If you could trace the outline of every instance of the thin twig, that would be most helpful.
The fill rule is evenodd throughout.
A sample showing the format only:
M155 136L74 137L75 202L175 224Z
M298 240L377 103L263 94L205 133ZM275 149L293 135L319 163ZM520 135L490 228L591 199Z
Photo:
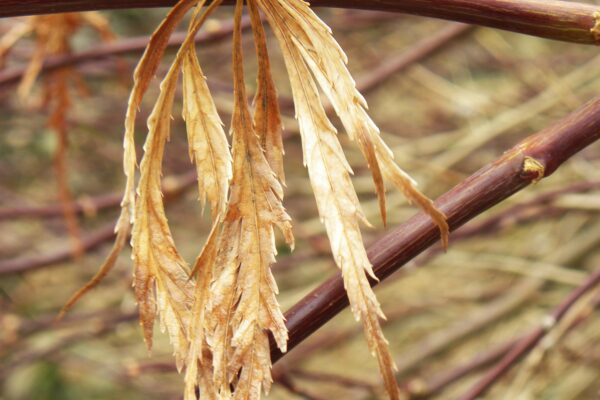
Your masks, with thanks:
M0 209L0 221L27 218L52 218L62 216L62 206L58 204L46 206L24 206ZM122 193L116 192L78 200L71 205L77 214L95 214L104 210L118 207L122 198ZM191 187L196 181L196 171L191 171L176 178L180 185L186 188ZM166 195L171 197L171 192L167 190Z
M405 70L409 67L435 54L440 50L447 49L449 43L473 31L474 26L457 23L451 23L430 35L420 40L412 46L397 55L392 56L382 61L366 75L360 77L357 81L357 88L363 94L376 89L382 85L389 77Z
M474 333L482 330L491 324L522 306L529 300L536 295L542 284L542 280L532 279L525 279L512 289L496 300L463 319L457 321L446 329L438 331L426 337L416 345L412 346L410 350L402 354L397 362L398 368L397 376L401 376L411 372L419 366L421 362L451 346L458 341Z
M82 64L105 59L111 57L143 53L151 36L140 36L98 45L92 49L76 53L57 56L47 58L41 68L41 73L46 73L60 68ZM212 44L216 44L230 37L233 31L233 23L230 21L219 21L219 28L213 30L200 32L195 40L197 44L207 45ZM15 84L19 82L26 71L26 67L0 70L0 88L6 85ZM170 38L166 47L173 48L179 48L185 39L187 32L175 32ZM250 28L250 22L248 18L242 18L242 30L245 31Z
M362 389L369 391L373 391L375 389L375 385L369 382L354 378L349 377L339 374L323 372L317 372L299 369L291 369L290 374L297 378L304 379L311 381L332 383L344 387L348 387Z
M519 341L522 337L518 337L496 346L491 349L477 355L471 360L447 371L444 371L427 379L411 379L405 386L411 398L419 399L422 398L428 398L437 394L453 383L458 381L468 375L497 361Z
M286 389L291 393L301 397L302 398L308 400L323 400L323 398L308 392L302 388L297 385L291 378L289 374L285 374L279 377L276 382Z
M0 262L0 276L4 275L22 273L38 269L70 260L72 257L72 251L70 245L66 248L62 248L55 251L37 256L5 260ZM114 222L112 222L82 237L82 245L84 252L88 252L115 238L114 227ZM166 203L178 198L186 192L186 190L194 186L196 180L195 173L192 175L188 173L179 178L172 179L173 184L163 189Z

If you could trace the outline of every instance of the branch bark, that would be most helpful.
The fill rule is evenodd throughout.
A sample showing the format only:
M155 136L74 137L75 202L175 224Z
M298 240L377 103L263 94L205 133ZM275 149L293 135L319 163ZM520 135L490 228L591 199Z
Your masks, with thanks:
M527 138L508 151L496 161L484 167L438 199L435 204L446 214L451 230L455 230L484 211L499 203L530 184L550 175L562 164L572 156L600 138L600 98L596 98L550 127ZM439 240L439 231L425 214L419 213L374 243L369 249L369 257L378 278L383 280ZM340 312L349 304L339 272L306 296L286 313L287 326L289 331L288 349L292 349ZM273 363L283 355L274 347L271 354ZM378 282L371 281L372 286Z
M310 2L315 6L334 7L397 12L457 21L485 26L547 38L565 41L589 44L600 44L600 8L589 4L552 0L314 0ZM149 7L172 6L176 0L97 0L93 1L83 0L4 0L0 12L0 17L64 12ZM232 0L226 0L224 4L232 4Z

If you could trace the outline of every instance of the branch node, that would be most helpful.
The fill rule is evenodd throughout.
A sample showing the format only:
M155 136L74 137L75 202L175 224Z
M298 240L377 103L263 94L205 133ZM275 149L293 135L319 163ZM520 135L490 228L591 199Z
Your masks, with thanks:
M532 182L535 183L539 182L545 175L545 165L538 160L530 156L526 156L523 163L523 175L532 177Z

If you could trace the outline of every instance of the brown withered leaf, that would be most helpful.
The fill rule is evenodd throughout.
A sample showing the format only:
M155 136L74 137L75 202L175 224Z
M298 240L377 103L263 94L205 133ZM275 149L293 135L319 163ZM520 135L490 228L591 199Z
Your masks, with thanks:
M230 199L224 219L223 230L219 246L221 252L217 260L215 281L211 287L212 299L210 310L212 325L216 328L211 338L214 360L215 383L219 388L221 397L230 396L230 384L235 383L234 399L258 399L263 388L267 393L272 383L270 353L267 331L272 333L279 348L284 352L287 347L287 333L283 316L276 299L278 290L270 269L276 255L274 232L274 225L280 229L288 243L293 246L290 218L285 211L282 204L283 191L281 185L269 164L258 139L261 135L256 132L247 103L243 68L240 25L243 2L239 0L236 5L233 50L234 82L234 112L232 117L231 132L233 139L233 174Z
M115 227L117 236L110 252L100 267L95 276L72 296L62 309L58 318L62 318L69 309L82 297L93 288L98 285L114 266L118 257L127 241L135 215L135 175L137 160L134 135L136 114L142 99L159 65L171 34L187 12L198 0L181 0L171 11L152 36L148 45L134 72L134 85L129 99L125 122L123 165L126 182L123 198L121 202L121 212ZM88 21L107 39L113 37L106 30L105 25L95 17L87 15Z
M6 57L15 44L22 38L31 32L32 32L33 28L32 24L27 21L19 22L10 27L8 31L0 38L0 68L4 67Z
M283 128L281 118L276 88L273 80L267 47L266 36L256 3L253 0L247 3L250 14L258 64L257 88L253 104L255 109L254 116L254 120L255 128L269 164L282 184L285 184L285 178L283 160L284 152L282 138L282 132Z
M71 107L70 82L81 87L82 83L80 75L69 67L62 67L47 73L43 80L43 104L49 111L48 125L56 136L57 144L53 162L57 183L59 197L67 230L72 244L72 255L79 258L84 252L80 229L72 193L68 183L68 167L67 156L69 144L68 113ZM21 100L25 100L29 95L41 71L46 56L63 56L71 53L71 44L74 36L82 26L88 25L97 30L96 26L89 21L88 17L104 23L104 32L109 33L110 29L105 18L95 12L90 13L67 13L27 17L22 24L18 24L0 39L0 65L2 59L23 35L31 33L35 42L35 49L17 91ZM95 278L71 298L61 311L59 318L87 291L98 283ZM109 256L108 268L103 265L102 274L110 268L110 261L113 257ZM107 38L101 33L102 39Z
M382 173L412 202L416 203L427 213L439 227L443 244L447 246L449 230L444 214L435 207L432 202L416 188L416 183L394 161L392 152L381 138L379 130L366 111L367 103L357 90L354 81L347 68L347 57L332 35L330 28L319 19L304 1L293 0L284 3L290 20L295 15L294 23L289 25L289 30L293 32L294 44L301 52L304 59L341 120L350 138L358 143L372 173L380 203L381 213L385 223L385 194Z
M194 48L190 46L186 51L183 60L183 114L186 122L190 156L196 166L198 178L198 187L203 209L207 197L210 203L213 219L225 210L229 181L232 174L231 157L226 136L223 129L223 125L218 114L200 65Z
M283 206L283 188L285 181L283 162L282 123L268 56L266 37L259 11L264 12L280 44L290 79L302 141L304 157L321 218L329 236L335 261L341 270L353 314L363 325L369 348L378 361L389 396L397 400L400 395L394 375L394 363L380 324L383 313L368 280L368 276L375 277L364 246L360 227L361 223L368 224L351 181L352 171L345 157L334 127L327 116L319 94L320 88L333 106L350 138L358 143L372 173L384 223L386 218L384 176L429 214L440 228L443 243L447 243L448 228L444 216L427 197L417 190L415 183L393 160L393 154L381 138L379 130L367 113L367 106L347 69L347 58L327 28L303 0L247 0L258 61L257 89L254 100L254 116L250 112L245 89L241 34L241 17L245 0L236 0L233 41L234 104L231 126L232 154L193 45L195 36L206 19L222 1L215 0L202 12L206 0L180 0L154 34L136 70L125 123L125 170L127 182L115 246L101 273L114 261L125 240L130 220L133 224L132 243L135 266L134 283L145 339L151 346L154 321L158 315L173 344L178 368L186 367L184 400L196 400L197 388L208 399L259 399L263 391L268 392L272 383L269 332L282 352L286 352L288 335L281 310L276 299L278 289L270 268L276 257L275 226L293 248L291 221ZM211 233L189 276L189 269L175 247L164 210L160 185L164 148L169 135L171 114L179 72L183 74L183 111L192 160L196 167L201 204L210 203L213 221ZM197 5L187 35L162 83L159 97L150 116L136 200L134 176L136 163L133 132L137 109L158 67L170 35L189 10Z
M98 12L91 11L93 12L86 12L80 13L82 19L98 33L101 37L103 41L108 42L113 41L116 37L110 26L109 21Z
M60 319L83 296L90 290L99 284L115 265L116 261L126 242L131 230L131 225L134 221L136 204L135 175L137 161L134 132L136 115L142 99L158 67L168 43L169 37L191 7L198 3L198 0L181 0L169 13L156 31L152 35L148 45L134 72L134 85L131 92L126 113L124 141L123 166L126 181L123 198L121 202L121 212L115 227L117 236L109 254L94 277L73 295L65 305L59 315ZM88 14L86 18L101 34L107 38L112 35L107 33L105 24L95 16L91 16Z
M17 42L24 35L31 33L35 43L35 49L25 72L21 80L17 93L22 101L27 99L42 69L46 56L65 56L71 52L71 43L74 36L80 28L86 24L97 30L97 26L90 22L89 18L105 23L103 32L111 32L106 19L96 12L90 13L69 13L31 16L26 18L24 24L17 24L0 39L0 66L8 52ZM82 81L78 73L68 66L64 66L48 72L43 81L43 89L42 93L43 103L49 112L48 124L56 136L57 145L53 162L57 183L59 198L62 208L64 221L72 244L72 255L76 258L81 256L84 252L78 218L75 210L73 196L68 183L68 167L67 156L69 141L69 132L67 120L67 115L71 107L71 97L68 84L73 81L77 85L82 86ZM101 37L105 38L101 31Z
M196 165L200 198L204 209L206 198L210 201L213 220L213 227L205 245L197 259L190 275L196 278L196 283L190 324L188 333L189 347L186 363L184 400L196 400L197 387L202 394L203 399L217 399L217 390L213 381L212 353L208 344L206 321L206 311L210 297L210 285L213 275L213 270L218 251L218 241L221 228L222 216L225 211L230 178L232 174L231 155L219 115L207 85L194 48L190 44L185 50L182 63L184 100L183 116L186 121L187 134L191 159ZM216 6L209 7L202 15L200 3L191 21L190 31L195 32Z
M320 100L318 90L301 45L302 40L311 40L299 20L307 17L291 8L294 1L258 0L266 15L280 43L290 78L297 116L302 137L305 160L321 218L324 223L331 242L332 251L337 265L341 268L352 310L356 318L362 320L363 325L370 349L377 357L387 390L392 399L398 399L399 393L394 377L394 364L378 320L383 314L367 279L365 272L374 277L363 243L359 223L366 221L350 179L351 170L345 158L333 127L327 117Z
M212 273L218 252L218 241L221 228L221 218L219 214L215 219L212 229L205 245L195 263L192 274L196 277L196 282L191 320L188 334L189 340L189 349L186 364L184 400L197 400L196 387L199 387L203 399L216 399L217 393L212 377L212 360L206 355L210 353L207 341L206 332L206 311L210 297L210 284L212 280Z
M218 2L214 2L200 17L193 19L186 38L161 85L159 97L148 120L148 134L144 147L145 153L140 166L140 179L137 190L138 198L135 208L134 228L132 234L133 257L135 266L134 277L134 288L140 311L140 318L146 342L151 348L153 323L159 313L162 331L167 330L174 349L178 369L181 370L187 357L189 320L193 303L193 283L189 278L189 269L175 247L164 210L160 184L164 146L169 136L172 107L178 78L186 54L192 46L196 34L210 13L218 6ZM189 5L187 0L183 0L174 7ZM197 4L199 8L204 4L202 0ZM148 61L150 66L154 65L154 61ZM131 100L136 98L132 93ZM145 67L142 72L147 72Z
M153 34L134 72L134 84L129 98L125 120L124 149L124 168L126 179L126 186L123 200L121 204L122 210L121 218L129 216L132 223L135 213L135 178L136 160L134 135L136 115L143 97L149 85L157 70L172 33L188 11L196 4L199 0L180 0L172 9Z
M5 55L15 44L20 38L29 33L34 34L35 44L35 50L21 81L17 93L22 100L28 96L42 68L44 60L47 56L65 55L71 52L71 41L74 35L82 26L87 25L98 32L103 41L111 41L115 36L111 30L107 20L97 12L88 12L86 13L68 13L30 16L26 18L24 23L16 25L0 39L0 66ZM75 72L67 75L71 79L75 79L79 76ZM69 70L66 66L59 70Z
M159 97L148 121L148 134L144 148L145 153L140 166L140 180L138 186L138 200L136 206L135 220L132 236L133 257L135 266L134 277L134 289L140 312L140 320L147 345L151 348L153 326L156 315L160 314L161 328L167 331L174 349L178 369L181 369L187 354L187 331L193 295L193 284L188 277L189 272L188 267L175 248L164 210L161 188L161 174L164 146L169 136L172 106L179 73L179 67L174 63L162 83Z
M126 185L121 205L121 212L115 227L117 236L109 254L94 277L73 295L65 305L58 316L59 320L85 294L100 283L113 267L128 238L135 215L135 183L136 157L134 137L135 118L142 98L157 69L171 34L187 12L195 4L201 6L204 2L181 0L172 10L152 36L150 41L134 73L134 84L129 101L125 124L124 147L124 170L126 178ZM87 21L97 29L103 37L110 38L113 36L106 30L106 25L95 16L87 15ZM194 27L193 34L189 35L185 48L189 47L203 20ZM179 53L175 62L179 67L182 58Z

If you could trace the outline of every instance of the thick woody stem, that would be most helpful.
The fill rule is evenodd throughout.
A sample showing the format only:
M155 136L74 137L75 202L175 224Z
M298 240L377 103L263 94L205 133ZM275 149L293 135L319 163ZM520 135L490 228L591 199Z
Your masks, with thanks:
M600 138L600 97L591 101L555 124L527 138L508 151L499 159L476 172L436 201L436 206L446 214L451 230L455 230L481 213L526 187L533 182L550 175L562 164L572 156ZM419 213L378 240L369 249L369 257L378 278L383 280L439 240L439 232L428 216ZM286 313L289 337L288 350L293 348L349 305L341 276L337 274L306 296ZM274 348L271 355L274 362L283 355ZM378 282L371 281L372 286Z
M384 11L404 13L457 21L485 26L547 38L578 43L593 44L600 44L600 8L589 4L554 0L312 0L311 5L318 7L334 7ZM172 6L176 0L98 0L94 1L82 0L4 0L0 12L0 17L79 11L149 7ZM233 0L228 0L223 4L232 4Z

